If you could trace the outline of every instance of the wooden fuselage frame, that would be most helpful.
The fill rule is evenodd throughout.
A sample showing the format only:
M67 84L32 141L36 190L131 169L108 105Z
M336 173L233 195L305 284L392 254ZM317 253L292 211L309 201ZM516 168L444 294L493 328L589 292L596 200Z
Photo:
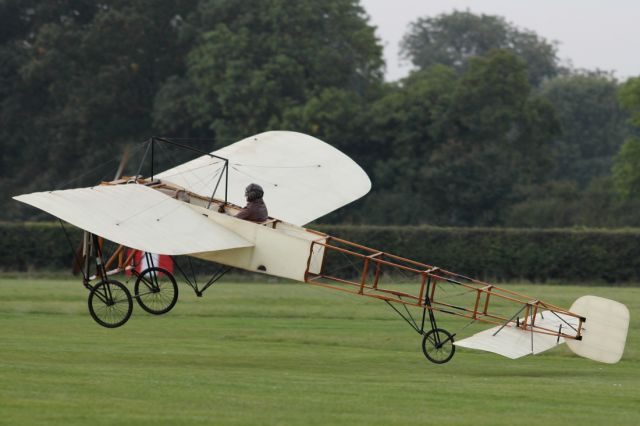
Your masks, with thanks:
M304 282L345 292L448 314L494 325L516 326L522 330L566 338L580 340L585 318L555 305L503 288L467 277L433 266L377 250L336 237L326 236L326 242L314 242L313 245L323 245L325 252L336 251L361 261L361 272L359 280L351 280L329 275L323 269L320 274L308 273ZM381 267L396 268L416 277L419 281L415 293L380 287ZM565 327L564 332L539 326L535 323L536 315L544 310L577 318L578 327ZM439 300L438 289L445 285L456 285L475 294L472 305L468 306L459 306ZM492 312L493 303L497 300L506 302L515 309L516 315L509 317Z

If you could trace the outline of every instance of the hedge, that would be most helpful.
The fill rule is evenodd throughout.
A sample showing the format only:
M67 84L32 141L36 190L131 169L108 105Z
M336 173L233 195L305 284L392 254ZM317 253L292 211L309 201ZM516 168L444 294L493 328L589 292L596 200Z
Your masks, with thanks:
M511 280L584 282L588 283L601 282L613 283L640 282L640 230L579 230L567 229L549 230L527 229L471 228L444 228L424 226L342 226L319 225L314 228L335 236L463 274L483 279L502 281ZM0 223L0 269L5 271L67 270L71 262L70 247L59 224L55 223ZM75 245L79 238L79 231L67 225Z
M58 222L6 223L0 223L0 270L5 271L15 271L70 270L72 263L71 248ZM82 232L66 223L65 227L69 233L74 245L78 244Z
M578 230L568 229L550 230L528 229L475 228L402 227L345 226L320 226L324 232L386 251L469 276L490 280L527 280L537 282L556 280L572 282L640 282L640 230Z

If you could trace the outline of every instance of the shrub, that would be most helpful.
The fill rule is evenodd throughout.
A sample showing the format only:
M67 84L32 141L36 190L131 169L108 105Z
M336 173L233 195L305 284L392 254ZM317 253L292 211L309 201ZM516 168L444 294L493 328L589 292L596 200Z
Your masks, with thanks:
M536 282L555 280L574 282L600 282L615 283L640 281L640 231L636 230L510 229L484 228L446 228L423 226L378 226L318 225L313 228L331 235L476 278L501 281L523 279ZM0 268L5 271L67 270L71 264L71 248L58 222L46 223L0 223ZM66 229L76 246L80 238L80 231L67 225Z

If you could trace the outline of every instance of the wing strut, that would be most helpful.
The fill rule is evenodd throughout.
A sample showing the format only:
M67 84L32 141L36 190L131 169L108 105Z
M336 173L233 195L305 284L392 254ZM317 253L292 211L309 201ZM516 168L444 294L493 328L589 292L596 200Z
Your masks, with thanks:
M181 274L187 283L194 291L198 297L202 297L203 293L212 285L222 278L226 273L232 269L232 267L224 265L219 265L218 269L213 273L205 285L201 288L198 287L197 276L190 257L188 259L191 275L187 274L184 269L180 265L176 256L171 256L174 264Z
M228 204L228 196L229 162L228 158L223 157L186 145L164 138L155 136L150 138L147 143L147 147L140 163L136 176L140 176L147 157L150 153L150 178L152 182L154 178L154 148L156 141L179 147L179 148L195 152L212 158L216 158L224 161L223 169L211 194L207 208L209 208L213 202L214 196L221 182L222 176L225 175L225 187L224 204Z

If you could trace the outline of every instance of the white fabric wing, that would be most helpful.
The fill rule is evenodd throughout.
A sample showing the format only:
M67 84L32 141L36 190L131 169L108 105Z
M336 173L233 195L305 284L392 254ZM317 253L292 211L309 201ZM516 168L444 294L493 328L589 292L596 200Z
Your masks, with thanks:
M13 197L15 199L43 210L82 229L128 247L152 253L179 255L253 246L248 241L192 209L189 205L174 199L160 192L138 184L109 185L58 191L40 192Z
M211 153L229 160L228 191L228 201L241 206L245 205L244 188L252 182L262 186L265 192L264 199L271 217L301 226L365 195L371 189L371 183L366 173L350 158L338 150L316 138L300 133L285 131L270 131L247 138ZM224 160L203 156L153 176L206 197L211 196L219 177L223 172ZM215 194L216 199L224 199L226 183L224 175Z

